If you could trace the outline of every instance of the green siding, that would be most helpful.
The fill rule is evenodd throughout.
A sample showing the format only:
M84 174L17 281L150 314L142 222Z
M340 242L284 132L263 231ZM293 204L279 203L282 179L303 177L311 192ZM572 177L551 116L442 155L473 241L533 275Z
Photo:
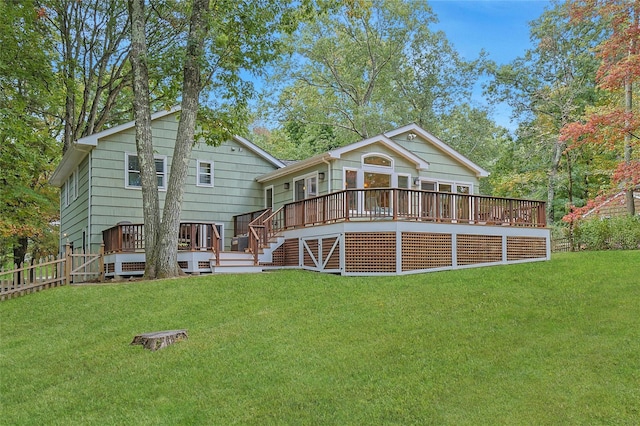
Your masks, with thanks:
M71 202L68 206L64 206L64 201L62 198L66 191L67 182L63 187L61 191L61 226L60 232L61 244L61 249L68 242L74 245L74 249L83 247L83 231L88 232L88 184L89 162L87 156L81 163L76 170L78 176L77 181L77 198Z
M465 166L427 141L418 136L412 140L407 139L406 134L402 134L392 139L397 143L429 163L429 170L420 172L420 177L430 178L445 181L450 181L472 183L474 186L474 192L478 193L479 187L479 179L476 177L475 172Z
M225 247L229 246L233 231L233 216L263 208L264 200L262 185L255 181L256 177L274 170L274 165L233 139L215 147L200 143L195 145L192 152L185 188L181 218L182 222L197 221L215 222L224 225ZM125 153L136 154L134 129L129 129L102 139L93 151L92 218L92 232L95 240L102 241L102 231L124 220L134 223L143 223L141 189L125 188ZM169 177L177 127L176 115L170 115L153 121L153 142L156 155L167 156L167 182ZM213 187L196 186L198 160L213 162ZM161 210L167 192L160 190Z

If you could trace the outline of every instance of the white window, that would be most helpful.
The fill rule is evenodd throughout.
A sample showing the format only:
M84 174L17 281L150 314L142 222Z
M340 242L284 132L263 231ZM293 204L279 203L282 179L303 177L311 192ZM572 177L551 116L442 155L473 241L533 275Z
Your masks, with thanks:
M432 191L436 191L437 189L437 182L429 181L421 181L421 190Z
M362 161L363 165L367 165L380 167L384 167L393 168L393 159L383 154L379 154L367 154L362 157Z
M68 178L64 186L62 195L63 199L64 207L69 206L76 198L77 200L78 193L77 189L78 183L77 171L74 171Z
M297 201L317 196L318 195L317 182L317 174L313 174L308 176L299 178L294 181L294 201Z
M397 187L399 188L406 189L410 189L410 176L408 175L402 174L398 174L397 177Z
M430 191L436 191L448 193L467 194L472 194L472 184L462 183L443 182L439 181L431 180L420 180L419 185L421 190Z
M125 174L125 184L127 188L141 188L141 182L140 167L138 157L136 154L125 153L125 165L126 169ZM155 156L155 167L157 178L158 189L166 189L166 156Z
M273 208L273 192L274 188L272 184L271 186L266 187L264 191L265 201L265 208Z
M210 187L214 187L213 169L214 170L213 162L209 161L197 161L197 186Z
M65 182L62 186L60 195L61 199L61 202L64 207L67 207L68 205L68 201L66 193L67 193L67 183Z

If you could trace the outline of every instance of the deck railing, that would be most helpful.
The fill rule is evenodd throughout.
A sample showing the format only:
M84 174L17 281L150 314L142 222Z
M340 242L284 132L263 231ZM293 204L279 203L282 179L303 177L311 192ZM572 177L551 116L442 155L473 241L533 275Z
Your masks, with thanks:
M183 251L213 251L217 254L221 238L214 223L181 223L178 236L178 250ZM143 252L145 249L144 230L144 224L119 224L102 232L105 249L105 253L124 252Z
M259 228L261 233L249 234L249 245L255 256L258 249L266 244L268 240L282 231L317 224L322 224L348 220L400 220L511 226L536 227L546 227L545 202L497 197L405 189L389 188L387 189L349 189L291 203L285 205L267 217L260 219Z
M249 231L249 224L254 221L257 217L261 216L264 212L271 209L263 209L251 212L233 216L234 230L234 237L243 235L247 235Z

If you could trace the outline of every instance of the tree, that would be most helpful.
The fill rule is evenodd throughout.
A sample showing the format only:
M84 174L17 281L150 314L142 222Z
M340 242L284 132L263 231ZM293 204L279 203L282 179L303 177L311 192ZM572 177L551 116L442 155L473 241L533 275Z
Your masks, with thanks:
M333 13L321 16L315 21L306 25L285 41L289 48L289 54L282 57L268 86L273 91L263 112L271 121L275 120L294 146L316 153L375 135L410 122L415 122L432 130L438 127L442 117L468 98L482 61L467 62L460 58L442 32L432 32L428 26L437 20L426 2L414 0L375 0L370 2L346 2Z
M609 36L596 47L597 55L601 62L597 75L598 86L609 94L608 102L586 111L583 120L567 123L562 130L562 141L573 141L572 148L586 144L603 144L614 150L622 151L623 159L613 175L614 182L623 184L626 194L627 213L634 216L635 210L633 195L635 187L640 184L640 160L634 158L633 152L640 139L637 133L640 126L640 114L633 106L633 85L640 77L640 0L610 0L606 1L590 0L575 0L570 2L572 15L574 25L579 25L586 20L593 19L606 23L610 29Z
M196 117L201 117L202 137L208 143L216 144L226 140L245 126L248 118L247 101L252 91L252 84L241 79L241 70L258 71L279 52L281 33L293 30L298 20L310 12L311 3L303 3L302 9L298 3L284 4L277 1L267 1L258 5L233 2L219 2L210 10L210 0L194 0L173 12L173 16L188 23L188 33L180 57L183 65L180 115L167 192L161 222L154 202L144 203L145 217L155 216L152 222L160 224L155 246L145 246L146 262L154 265L146 270L150 278L176 276L180 271L177 265L178 232L184 186L192 147L196 140ZM144 155L152 144L148 120L149 114L144 65L148 58L142 32L146 27L143 0L130 0L129 7L132 23L132 59L135 74L136 136L140 156ZM154 171L148 166L141 169L143 191L157 192ZM204 102L211 108L201 109L201 97L205 88L209 98Z
M0 2L0 104L0 247L12 249L13 263L20 264L25 260L29 243L39 244L43 255L57 252L57 241L55 248L50 247L50 236L57 231L53 224L58 218L58 192L46 183L59 158L59 145L57 141L59 122L54 118L57 112L56 102L60 94L56 86L55 72L51 64L54 49L46 27L40 18L40 9L31 2Z
M494 100L506 102L513 107L515 115L524 118L519 131L520 139L531 140L532 155L537 157L540 152L545 156L537 166L546 169L547 221L552 224L557 217L555 203L558 189L561 185L559 172L562 159L569 160L565 152L566 143L560 136L560 129L583 113L586 107L596 101L598 95L595 85L595 72L597 64L591 50L601 40L602 26L595 23L585 21L579 26L570 23L568 8L557 3L553 9L545 11L541 17L531 23L531 38L535 43L535 48L528 50L524 56L507 65L495 69L494 78L487 90Z
M132 73L129 57L129 19L126 0L47 0L41 11L41 17L48 23L58 53L52 59L54 68L58 70L64 90L63 97L64 110L60 117L64 123L63 140L63 152L76 140L95 133L111 125L119 124L130 119L132 112ZM159 108L165 105L173 105L177 98L176 81L172 76L178 75L180 70L174 46L178 45L184 29L184 22L178 19L169 19L172 8L180 9L181 1L169 0L155 3L146 20L150 36L147 44L151 84L150 88L152 107Z

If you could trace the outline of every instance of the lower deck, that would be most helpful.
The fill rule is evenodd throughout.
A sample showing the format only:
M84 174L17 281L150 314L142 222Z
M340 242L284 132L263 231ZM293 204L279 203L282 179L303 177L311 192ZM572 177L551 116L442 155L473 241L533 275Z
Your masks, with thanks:
M410 222L383 222L379 223L345 222L337 224L285 232L281 245L273 251L270 262L260 262L264 268L279 268L288 267L348 275L396 275L492 265L546 260L550 259L550 233L548 229L534 228L515 228L496 226L476 226L464 224L430 224Z
M284 231L259 253L257 266L252 253L238 252L218 252L219 262L214 251L204 249L178 252L178 262L186 273L252 272L286 268L297 268L344 275L398 275L483 266L550 260L550 230L545 228L509 227L509 226L391 221L369 222L350 221L292 229ZM129 253L122 252L105 254L105 276L142 275L144 271L144 252Z

